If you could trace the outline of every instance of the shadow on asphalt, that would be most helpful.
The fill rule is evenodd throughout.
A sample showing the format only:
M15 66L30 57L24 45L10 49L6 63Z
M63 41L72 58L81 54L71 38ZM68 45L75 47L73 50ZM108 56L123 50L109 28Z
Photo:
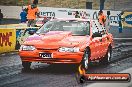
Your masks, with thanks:
M50 64L52 65L48 65L46 66L44 65L40 67L39 66L35 66L32 68L31 66L31 69L25 70L26 69L22 68L22 73L26 73L39 74L55 74L56 75L61 74L59 75L64 74L62 75L66 74L64 75L73 74L74 74L78 72L78 65L72 64L67 65L69 64ZM103 69L108 67L109 66L111 65L107 64L109 65L104 65L97 63L93 63L92 65L91 63L87 72L87 73L91 73L96 71L95 70Z
M44 65L40 67L38 66L34 66L32 69L32 66L30 70L28 70L22 69L22 73L28 73L41 74L73 74L77 72L78 66L73 64L68 64L70 65L66 64L53 64L49 65L44 66L46 65Z

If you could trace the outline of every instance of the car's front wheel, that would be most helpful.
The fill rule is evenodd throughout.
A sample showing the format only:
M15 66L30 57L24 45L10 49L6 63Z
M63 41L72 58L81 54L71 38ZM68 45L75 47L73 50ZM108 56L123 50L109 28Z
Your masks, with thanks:
M32 62L28 62L22 61L22 64L23 68L27 70L28 69L30 69L31 63Z
M82 66L86 71L88 69L89 65L89 60L90 54L89 50L85 50L82 60Z

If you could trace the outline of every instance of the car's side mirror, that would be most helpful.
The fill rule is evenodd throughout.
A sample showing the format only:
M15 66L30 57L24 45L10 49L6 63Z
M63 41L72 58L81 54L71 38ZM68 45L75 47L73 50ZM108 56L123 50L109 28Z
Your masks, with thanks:
M29 34L32 35L36 32L33 30L29 30Z
M98 32L94 32L96 33L93 33L92 38L97 37L102 37L102 34Z

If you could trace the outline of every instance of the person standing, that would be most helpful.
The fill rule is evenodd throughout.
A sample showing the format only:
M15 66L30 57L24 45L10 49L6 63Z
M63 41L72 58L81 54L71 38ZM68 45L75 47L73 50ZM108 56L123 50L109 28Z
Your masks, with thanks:
M80 18L79 12L77 10L75 13L75 18Z
M102 10L100 10L98 14L98 18L99 22L101 25L105 26L106 18L106 16L104 15Z
M0 10L0 26L2 24L3 14L1 11L1 8Z
M30 27L30 26L34 27L36 23L36 16L39 16L39 11L36 5L32 4L33 5L29 5L27 9L27 16L28 22L27 26Z
M22 12L20 14L21 19L21 23L26 23L27 19L27 14L25 10L26 9L22 9Z
M118 15L119 19L118 21L119 25L119 28L118 26L119 32L120 33L122 33L122 27L123 29L122 23L123 19L122 14L123 16L124 12L122 12Z

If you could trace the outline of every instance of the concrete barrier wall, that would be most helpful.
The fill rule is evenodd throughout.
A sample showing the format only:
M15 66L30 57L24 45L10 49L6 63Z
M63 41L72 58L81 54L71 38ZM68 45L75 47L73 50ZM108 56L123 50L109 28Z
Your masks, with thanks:
M64 18L74 18L75 16L75 11L79 11L79 12L81 16L85 16L85 17L93 19L97 19L99 10L83 9L76 9L64 8L60 8L44 7L37 7L39 8L40 16L44 17L42 16L51 17L62 18L66 17ZM20 19L20 12L22 11L22 7L20 6L0 6L1 9L3 14L4 14L4 18L11 18ZM111 21L110 20L110 25L117 26L118 26L118 19L119 21L118 14L122 13L120 12L122 11L114 11L110 10L110 14L111 13L109 17ZM126 26L131 27L132 23L132 12L125 12L123 17L128 20L124 21L124 24L123 22L124 26ZM104 14L108 15L107 14L107 10L104 10ZM25 9L28 6L24 6ZM84 14L85 12L86 14L86 15ZM131 20L131 24L130 22Z
M10 24L4 25L0 25L0 28L5 28L3 29L10 28L22 28L27 27L27 24L26 23L23 23L19 24Z
M20 18L20 12L22 11L22 7L20 6L0 6L0 8L2 11L4 18L13 18L17 19Z
M74 18L75 16L75 12L78 11L79 11L79 12L82 18L84 15L86 18L97 19L99 10L83 9L76 9L64 8L60 8L44 7L37 7L39 8L40 16L52 17L59 18L65 18L63 17L68 18ZM22 11L22 7L20 6L0 6L1 9L3 14L4 14L4 18L11 18L20 19L20 12ZM110 25L118 26L118 14L122 11L112 11L111 9L110 14L111 12L110 17L110 21L111 19ZM104 13L107 14L107 10L104 10ZM25 9L27 6L24 6Z

